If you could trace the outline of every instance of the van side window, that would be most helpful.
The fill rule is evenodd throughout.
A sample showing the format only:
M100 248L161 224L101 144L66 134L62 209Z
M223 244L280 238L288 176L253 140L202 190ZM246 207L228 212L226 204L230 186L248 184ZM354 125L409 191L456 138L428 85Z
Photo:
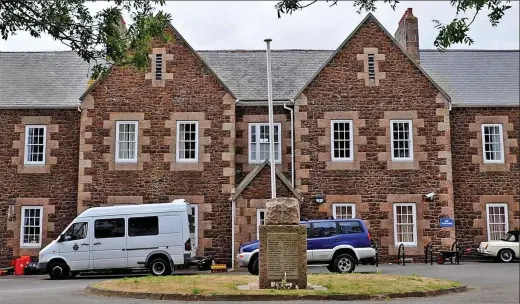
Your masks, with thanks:
M79 223L75 223L64 233L64 237L65 241L81 240L86 238L87 236L88 227L88 223L84 222L77 222Z
M94 235L96 239L124 237L125 235L125 222L124 218L116 218L112 219L103 219L95 220L95 224Z
M337 231L336 222L316 222L318 223L313 223L313 237L328 237L333 236L337 234Z
M149 217L136 217L128 219L128 235L131 237L139 236L143 236L158 235L159 231L158 218L157 216L151 216Z
M340 230L340 234L348 234L359 233L363 233L363 229L360 222L356 221L341 221L339 222Z

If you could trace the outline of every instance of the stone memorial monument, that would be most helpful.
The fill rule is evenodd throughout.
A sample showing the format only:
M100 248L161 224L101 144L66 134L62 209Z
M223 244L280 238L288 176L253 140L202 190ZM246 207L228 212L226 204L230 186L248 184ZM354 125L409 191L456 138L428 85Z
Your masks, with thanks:
M267 201L266 206L266 214L265 225L260 226L259 269L259 287L262 289L273 288L278 283L285 279L291 289L297 288L302 289L307 289L307 236L306 227L299 224L300 217L299 200L292 198L276 198Z

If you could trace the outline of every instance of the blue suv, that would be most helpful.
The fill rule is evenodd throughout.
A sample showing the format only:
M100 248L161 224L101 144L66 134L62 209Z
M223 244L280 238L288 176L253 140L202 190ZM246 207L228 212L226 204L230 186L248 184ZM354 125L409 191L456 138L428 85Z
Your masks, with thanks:
M376 251L372 246L371 236L364 222L360 219L343 219L339 220L312 220L299 222L307 227L307 264L328 264L327 268L330 272L347 273L353 272L357 264L375 264ZM250 273L257 276L259 272L258 262L259 240L240 245L238 257L240 267L247 267Z

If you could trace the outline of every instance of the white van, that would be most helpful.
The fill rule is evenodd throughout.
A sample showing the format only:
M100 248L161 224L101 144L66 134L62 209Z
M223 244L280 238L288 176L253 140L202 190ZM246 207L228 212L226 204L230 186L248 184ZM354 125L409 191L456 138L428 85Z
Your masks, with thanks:
M192 211L191 206L182 199L168 203L88 208L72 221L60 236L40 251L38 266L41 273L48 273L51 279L62 279L76 276L79 272L120 269L149 269L153 275L165 275L173 273L174 265L189 264L191 258L190 219Z

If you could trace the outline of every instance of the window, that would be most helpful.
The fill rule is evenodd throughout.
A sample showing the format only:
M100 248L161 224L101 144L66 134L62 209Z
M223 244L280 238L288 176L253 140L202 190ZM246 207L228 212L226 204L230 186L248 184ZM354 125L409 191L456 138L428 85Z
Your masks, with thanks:
M137 162L138 132L138 121L118 121L116 124L116 162Z
M257 209L257 239L259 239L259 228L260 226L265 224L265 218L266 210L264 209Z
M191 210L192 214L188 215L190 228L190 236L192 247L192 254L196 254L198 246L198 205L193 204L195 205L191 205Z
M504 161L503 137L501 124L482 124L482 134L484 161L484 163L503 163Z
M30 206L26 207L22 207L21 211L22 215L21 222L21 228L20 247L41 247L42 241L42 227L43 207L39 206Z
M315 222L317 223L313 223L313 237L328 237L333 236L337 234L337 229L336 222Z
M261 163L268 159L269 159L269 124L261 123L257 123L253 124L249 124L249 142L250 146L249 153L249 163ZM273 124L274 132L274 145L275 163L281 163L281 147L280 143L281 131L281 123L277 123Z
M390 120L391 128L391 134L392 138L391 141L392 161L413 161L413 149L412 120Z
M161 54L156 54L155 57L155 80L161 80L162 78L162 73L163 59L163 55Z
M67 241L81 240L86 238L87 237L88 227L88 223L84 222L73 223L72 225L64 234L64 240Z
M128 219L128 237L144 236L159 235L159 231L158 216L151 216L149 217L136 217Z
M363 233L363 227L362 227L360 222L356 221L340 221L339 224L340 230L340 234L346 234Z
M334 161L349 161L353 160L353 141L352 120L332 120L331 123L331 159Z
M333 204L333 218L336 219L350 219L355 218L355 205L353 204Z
M505 236L508 231L508 211L507 204L486 204L487 214L488 241L495 240L500 240Z
M375 61L374 54L368 54L368 69L369 79L375 79Z
M395 242L396 246L401 244L415 246L417 245L417 238L416 215L416 207L414 203L398 203L394 205L394 230Z
M95 220L94 236L96 239L124 237L125 235L125 222L124 218L114 218L112 219L105 219Z
M45 165L46 135L46 125L26 125L25 143L24 164L29 165Z
M177 139L176 150L177 158L176 158L178 162L198 162L198 121L177 121Z

